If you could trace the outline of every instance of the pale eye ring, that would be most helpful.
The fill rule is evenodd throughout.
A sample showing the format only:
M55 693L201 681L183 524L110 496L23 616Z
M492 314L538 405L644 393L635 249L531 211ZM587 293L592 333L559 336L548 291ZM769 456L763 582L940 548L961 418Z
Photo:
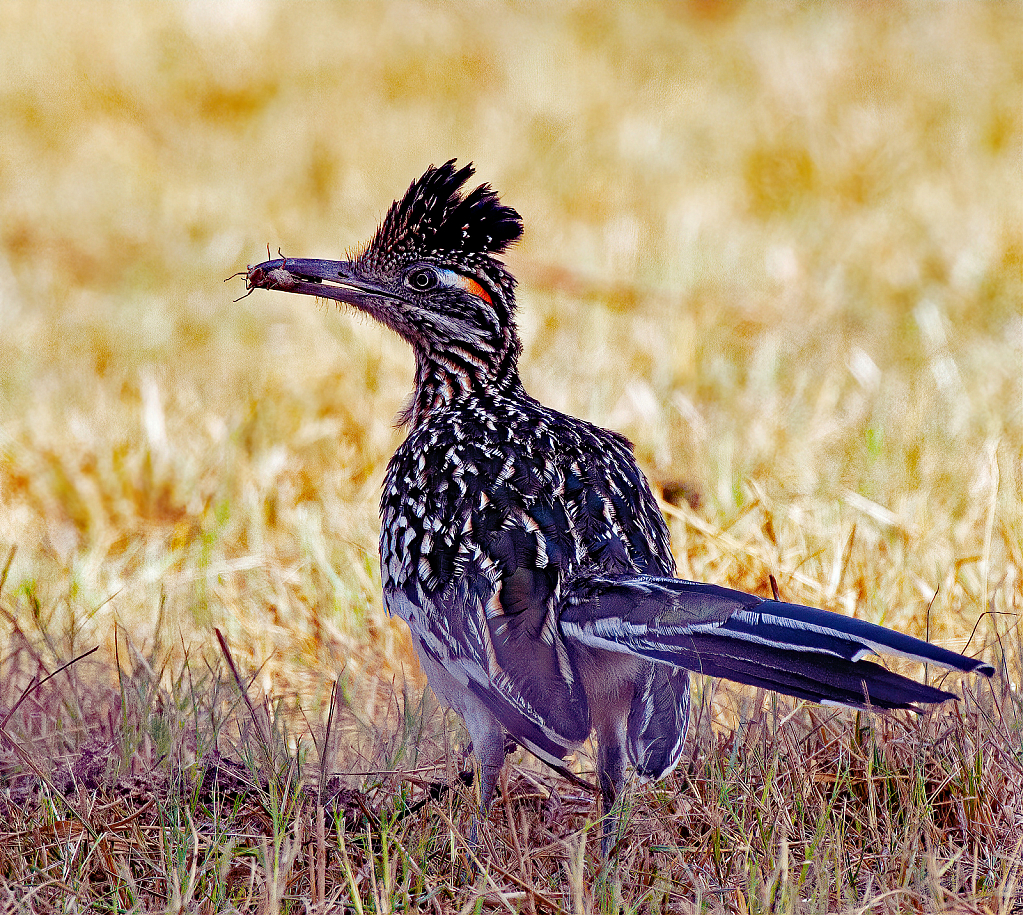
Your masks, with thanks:
M415 291L422 292L428 291L434 288L439 284L440 280L435 270L426 266L421 266L413 269L405 276L405 284Z

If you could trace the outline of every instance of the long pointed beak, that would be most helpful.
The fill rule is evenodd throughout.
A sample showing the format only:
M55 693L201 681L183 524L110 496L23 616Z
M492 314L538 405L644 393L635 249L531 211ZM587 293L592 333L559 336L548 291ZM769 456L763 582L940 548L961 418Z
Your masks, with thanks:
M379 299L397 299L393 294L367 283L354 279L351 262L313 259L282 258L268 261L248 268L246 272L246 288L250 291L257 289L279 290L331 299L372 311L379 306Z

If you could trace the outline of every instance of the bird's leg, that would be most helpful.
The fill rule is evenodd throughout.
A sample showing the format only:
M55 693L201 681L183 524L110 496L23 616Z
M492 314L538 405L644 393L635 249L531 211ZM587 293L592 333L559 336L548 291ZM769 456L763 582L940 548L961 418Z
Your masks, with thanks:
M474 850L478 847L479 825L487 816L495 791L500 772L506 756L506 745L503 733L499 731L493 731L473 741L474 752L478 760L480 772L480 803L478 812L473 818L470 835L470 844Z
M598 738L597 753L597 770L602 806L602 816L603 822L601 842L602 855L606 861L619 838L619 820L621 813L621 799L623 794L625 767L625 749L617 734L611 734L602 739Z

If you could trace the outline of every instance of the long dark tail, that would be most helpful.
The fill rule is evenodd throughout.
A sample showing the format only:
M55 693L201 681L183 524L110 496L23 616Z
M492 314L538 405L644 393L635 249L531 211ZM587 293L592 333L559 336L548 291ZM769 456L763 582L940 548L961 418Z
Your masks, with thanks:
M629 653L708 675L819 702L861 708L920 710L919 704L941 703L956 695L892 672L864 657L873 654L891 654L964 672L995 673L991 665L874 624L819 609L759 598L729 589L677 579L639 576L627 579L594 579L581 584L566 599L560 621L566 636L588 646Z

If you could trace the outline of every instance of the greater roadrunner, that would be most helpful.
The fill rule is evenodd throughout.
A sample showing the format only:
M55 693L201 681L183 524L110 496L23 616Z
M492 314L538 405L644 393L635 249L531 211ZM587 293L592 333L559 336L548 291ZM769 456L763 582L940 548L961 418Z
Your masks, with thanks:
M389 210L365 252L350 261L279 258L247 269L246 288L276 289L336 300L364 311L402 336L415 351L415 389L400 419L408 435L389 463L382 494L380 551L384 604L407 622L430 686L465 721L479 763L481 814L486 815L509 744L518 743L562 772L563 759L595 732L597 773L605 817L604 852L616 829L612 812L624 782L626 759L642 775L661 779L679 763L689 718L689 670L826 704L875 709L910 709L955 698L953 694L891 672L864 657L883 652L966 672L993 674L993 666L870 623L824 611L676 578L667 525L626 438L544 406L523 390L517 367L521 346L515 324L515 281L498 257L522 234L521 218L485 184L465 193L472 165L456 169L453 161L427 170Z

